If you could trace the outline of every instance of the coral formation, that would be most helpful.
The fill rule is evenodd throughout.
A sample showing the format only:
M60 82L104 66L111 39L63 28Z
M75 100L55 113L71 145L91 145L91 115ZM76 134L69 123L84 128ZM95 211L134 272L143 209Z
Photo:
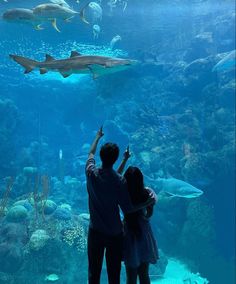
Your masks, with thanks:
M41 249L45 246L47 242L50 238L47 234L48 233L44 230L39 229L34 232L33 233L31 236L29 241L29 245L30 249L35 250L37 250L36 251Z
M21 222L25 220L28 216L28 212L26 208L24 206L20 205L15 205L8 211L6 217L9 222Z

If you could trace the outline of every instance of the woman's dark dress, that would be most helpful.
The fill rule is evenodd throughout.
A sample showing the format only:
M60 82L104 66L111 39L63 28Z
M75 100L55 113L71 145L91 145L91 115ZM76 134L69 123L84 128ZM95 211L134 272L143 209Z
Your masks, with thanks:
M157 244L153 234L151 226L149 220L146 216L146 210L140 210L139 219L138 221L140 226L141 232L139 235L135 235L128 227L127 224L124 224L124 255L123 253L125 265L129 267L135 268L139 267L143 263L150 263L155 264L159 258L158 253Z

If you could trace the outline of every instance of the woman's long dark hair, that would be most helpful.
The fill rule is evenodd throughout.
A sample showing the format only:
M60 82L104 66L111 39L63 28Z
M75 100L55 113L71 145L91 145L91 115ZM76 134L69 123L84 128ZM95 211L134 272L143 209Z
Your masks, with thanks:
M130 166L126 171L124 175L125 178L127 183L129 195L134 206L138 205L142 203L146 202L149 196L149 192L146 190L144 186L143 175L139 168ZM125 221L128 227L136 236L140 236L141 234L141 229L139 224L139 220L141 213L142 215L142 210L132 213L126 214L125 217Z

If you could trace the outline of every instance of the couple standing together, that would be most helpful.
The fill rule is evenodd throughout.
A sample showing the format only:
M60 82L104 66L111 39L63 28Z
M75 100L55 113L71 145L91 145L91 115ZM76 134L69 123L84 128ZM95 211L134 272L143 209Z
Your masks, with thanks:
M121 175L130 156L129 149L124 153L124 157L117 171L113 170L113 165L117 161L119 154L119 149L117 145L112 143L107 143L102 146L100 152L100 156L102 163L101 169L96 167L94 158L99 140L104 135L102 127L98 132L91 147L86 165L87 188L89 197L90 223L88 237L89 284L99 284L103 260L105 254L108 279L109 284L120 284L120 280L121 262L124 261L126 268L127 284L136 284L138 277L141 284L150 284L149 271L149 263L156 263L158 256L158 252L156 244L149 221L153 211L153 207L156 201L156 195L149 189L144 187L143 176L140 170L135 167L129 167L123 176ZM124 217L123 223L120 214L120 209L122 210Z

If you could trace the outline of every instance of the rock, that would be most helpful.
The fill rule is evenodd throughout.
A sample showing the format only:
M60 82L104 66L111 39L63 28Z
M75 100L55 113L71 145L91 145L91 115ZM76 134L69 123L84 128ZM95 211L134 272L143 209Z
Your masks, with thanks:
M20 200L16 202L12 205L15 206L16 206L20 205L26 208L28 210L26 211L31 211L33 208L30 202L28 201L30 200Z
M64 209L71 211L72 210L71 205L67 204L68 203L64 203L59 206L59 207L63 209Z
M11 208L7 214L7 216L6 216L8 221L11 222L21 222L25 220L28 216L28 212L26 208L24 206L20 205L16 205Z
M45 230L39 230L41 229L37 230L32 234L30 239L29 244L30 249L37 251L43 248L46 244L50 238Z
M55 210L55 211L53 215L53 217L59 220L70 220L72 216L71 215L71 211L65 208L59 207Z
M50 200L46 200L45 204L44 205L44 213L45 215L49 215L51 214L56 210L57 206L57 205L54 201Z

